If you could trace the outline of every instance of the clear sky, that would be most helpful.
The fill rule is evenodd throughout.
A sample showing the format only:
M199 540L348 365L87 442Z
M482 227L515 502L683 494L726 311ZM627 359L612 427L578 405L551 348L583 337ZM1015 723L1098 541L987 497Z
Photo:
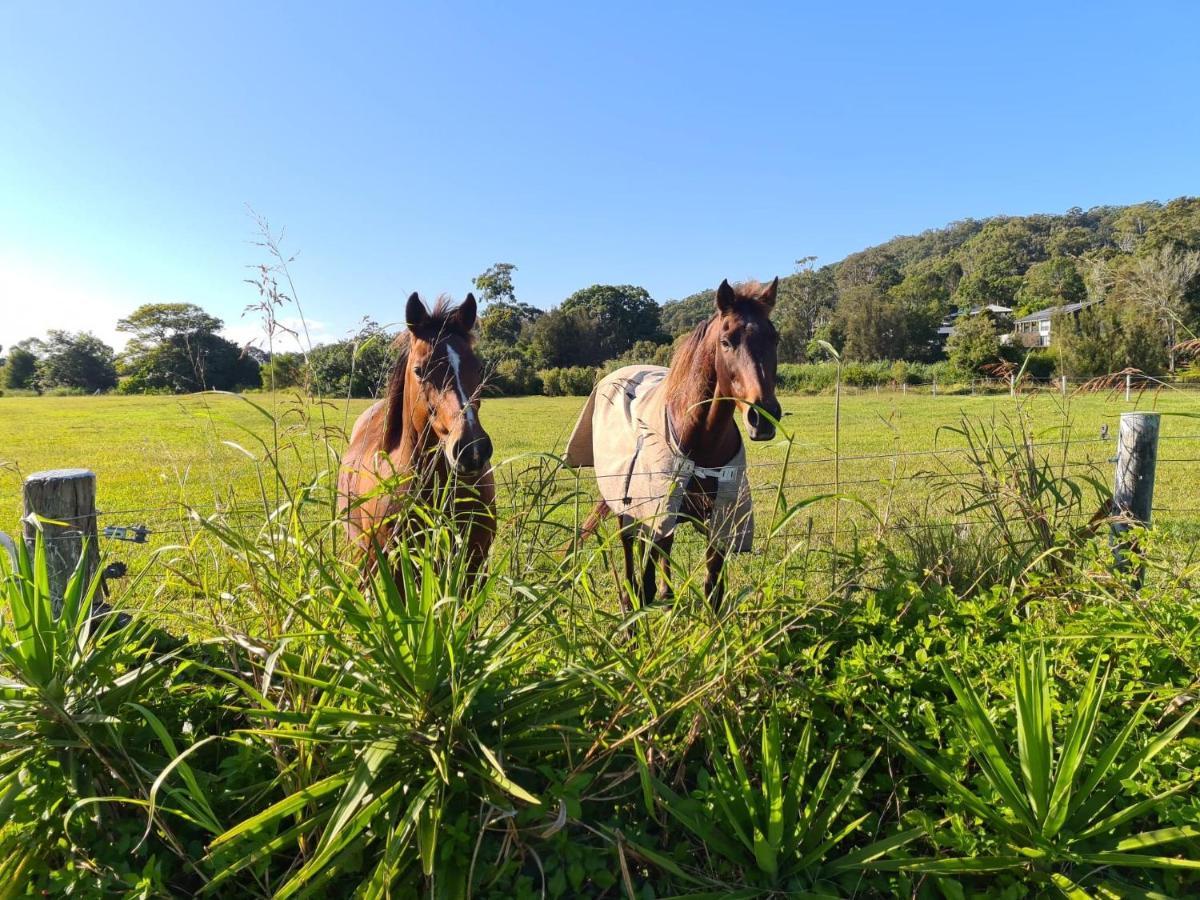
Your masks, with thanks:
M594 282L641 284L662 302L734 278L791 272L795 258L812 253L827 262L869 244L969 216L1047 212L1200 193L1200 5L1193 3L965 3L479 4L89 3L0 1L0 345L57 327L91 330L115 342L115 320L145 301L189 300L223 317L239 340L255 333L241 310L255 299L244 268L260 259L247 204L286 229L299 291L316 338L340 337L364 316L395 323L408 292L466 294L472 277L496 260L516 263L518 297L545 307Z

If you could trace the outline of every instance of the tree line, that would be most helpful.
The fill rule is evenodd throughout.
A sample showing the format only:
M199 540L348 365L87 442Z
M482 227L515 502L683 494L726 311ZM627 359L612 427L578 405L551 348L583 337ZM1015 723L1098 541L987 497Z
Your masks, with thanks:
M1013 309L1012 316L1084 303L1079 312L1054 316L1051 348L1033 352L1040 371L1087 377L1132 367L1151 374L1176 371L1182 362L1176 348L1200 328L1200 199L1183 197L1169 202L1068 210L1065 214L967 219L913 236L897 237L822 267L806 256L781 280L774 319L780 333L779 361L798 365L824 359L823 344L834 346L845 360L946 364L956 375L967 379L1002 361L1023 362L1029 351L1017 340L1005 340L1009 317L969 313L989 306ZM177 393L206 389L300 388L331 396L376 396L393 361L393 335L369 319L355 337L318 346L305 353L269 353L236 345L219 335L221 320L188 303L144 305L117 325L132 337L120 356L92 334L52 331L44 338L23 340L9 350L2 379L8 388ZM494 391L501 393L587 393L598 372L626 362L668 362L674 342L711 314L715 297L712 288L659 305L643 286L592 284L547 311L517 297L514 263L495 263L473 280L481 301L478 348ZM939 338L938 328L951 320L955 329L947 342Z

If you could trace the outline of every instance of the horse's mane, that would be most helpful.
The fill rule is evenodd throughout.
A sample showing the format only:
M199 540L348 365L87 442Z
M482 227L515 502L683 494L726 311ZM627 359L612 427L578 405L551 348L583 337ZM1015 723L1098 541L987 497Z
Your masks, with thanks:
M398 353L390 374L386 392L386 412L383 436L383 451L390 452L398 446L403 435L404 421L403 413L404 393L412 334L407 330L398 334L392 346ZM443 294L438 297L426 320L421 325L419 337L435 341L448 329L458 329L453 320L458 311L458 305L453 305L448 295ZM473 344L472 335L465 335L469 343Z
M701 363L706 352L711 352L707 346L707 335L709 327L718 317L714 314L696 326L690 334L685 337L672 356L669 366L669 373L665 385L672 395L679 393L689 393L696 385L696 368Z
M403 332L394 340L393 347L397 352L397 358L389 377L386 394L386 411L383 438L383 451L390 452L398 445L402 436L404 423L403 414L405 384L407 372L410 343L410 333Z

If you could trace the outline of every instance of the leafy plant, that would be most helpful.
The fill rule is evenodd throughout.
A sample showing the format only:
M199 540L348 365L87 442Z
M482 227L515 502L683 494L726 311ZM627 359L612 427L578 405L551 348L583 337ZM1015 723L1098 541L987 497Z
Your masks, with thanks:
M1054 731L1054 697L1043 650L1024 651L1014 667L1012 685L1015 702L1015 734L1004 740L988 708L973 687L943 666L943 674L956 696L963 738L990 791L977 793L957 778L953 764L930 757L896 727L883 724L902 752L960 808L979 819L1001 841L1003 852L975 857L928 859L883 864L913 871L940 875L1021 870L1068 893L1083 890L1076 881L1094 867L1121 869L1200 869L1200 860L1162 856L1149 851L1163 845L1200 837L1200 826L1185 825L1130 832L1127 826L1143 822L1169 798L1195 787L1195 779L1184 780L1133 803L1119 805L1119 800L1138 773L1185 729L1199 710L1195 707L1124 759L1120 759L1151 703L1148 697L1105 745L1098 744L1098 726L1110 673L1100 674L1100 658L1096 660L1077 699L1063 739L1057 743Z
M107 844L142 843L154 828L170 845L181 846L167 818L197 824L213 833L221 829L186 763L178 765L187 783L183 789L163 787L161 804L150 804L150 821L144 827L126 803L100 802L127 798L142 807L165 760L160 751L175 745L150 707L170 657L155 657L138 622L120 622L114 613L92 615L101 576L88 577L86 552L64 587L59 615L55 615L43 537L39 533L32 557L21 543L14 566L0 552L0 820L9 826L0 831L0 894L50 875L54 869L77 858L90 861L77 876L102 885L110 875L97 857L124 868L125 860L113 860L103 849ZM161 737L165 745L153 752Z
M836 856L830 856L870 818L870 812L843 823L838 820L878 754L878 750L853 772L834 782L839 753L834 752L822 768L813 747L814 721L807 720L790 761L786 759L778 712L773 710L762 724L760 751L756 761L743 751L728 720L723 722L724 745L711 747L712 769L700 771L698 789L683 797L662 781L652 776L642 756L641 767L643 780L670 816L722 863L710 880L716 884L752 886L762 890L810 888L835 875L857 869L917 836L917 831L904 832Z
M244 819L213 840L211 854L217 873L208 890L221 889L231 877L287 850L297 854L297 863L272 890L281 899L331 882L376 897L424 875L441 895L465 894L470 876L470 844L442 845L447 823L480 808L507 809L515 803L536 807L541 800L512 777L514 762L532 748L556 745L569 728L574 700L568 680L536 671L536 604L500 623L491 620L496 598L495 580L473 581L453 529L432 523L429 530L399 544L391 566L381 566L365 581L357 568L314 556L307 560L308 574L317 580L321 603L297 604L292 611L308 630L302 640L322 643L326 652L317 665L286 651L286 636L264 664L265 691L246 690L256 704L244 713L267 723L247 736L293 745L295 753L319 753L324 769L276 802ZM274 703L277 687L293 678L316 690L307 709L290 710Z

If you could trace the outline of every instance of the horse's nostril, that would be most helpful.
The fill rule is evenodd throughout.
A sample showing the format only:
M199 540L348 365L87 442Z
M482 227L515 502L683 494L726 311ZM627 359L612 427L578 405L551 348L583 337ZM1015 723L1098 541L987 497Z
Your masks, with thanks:
M491 458L493 450L492 443L488 436L484 435L473 440L460 443L461 448L454 456L458 468L465 471L475 472L483 469Z
M761 415L756 407L751 407L748 412L747 417L748 424L753 428L758 428L761 424Z

